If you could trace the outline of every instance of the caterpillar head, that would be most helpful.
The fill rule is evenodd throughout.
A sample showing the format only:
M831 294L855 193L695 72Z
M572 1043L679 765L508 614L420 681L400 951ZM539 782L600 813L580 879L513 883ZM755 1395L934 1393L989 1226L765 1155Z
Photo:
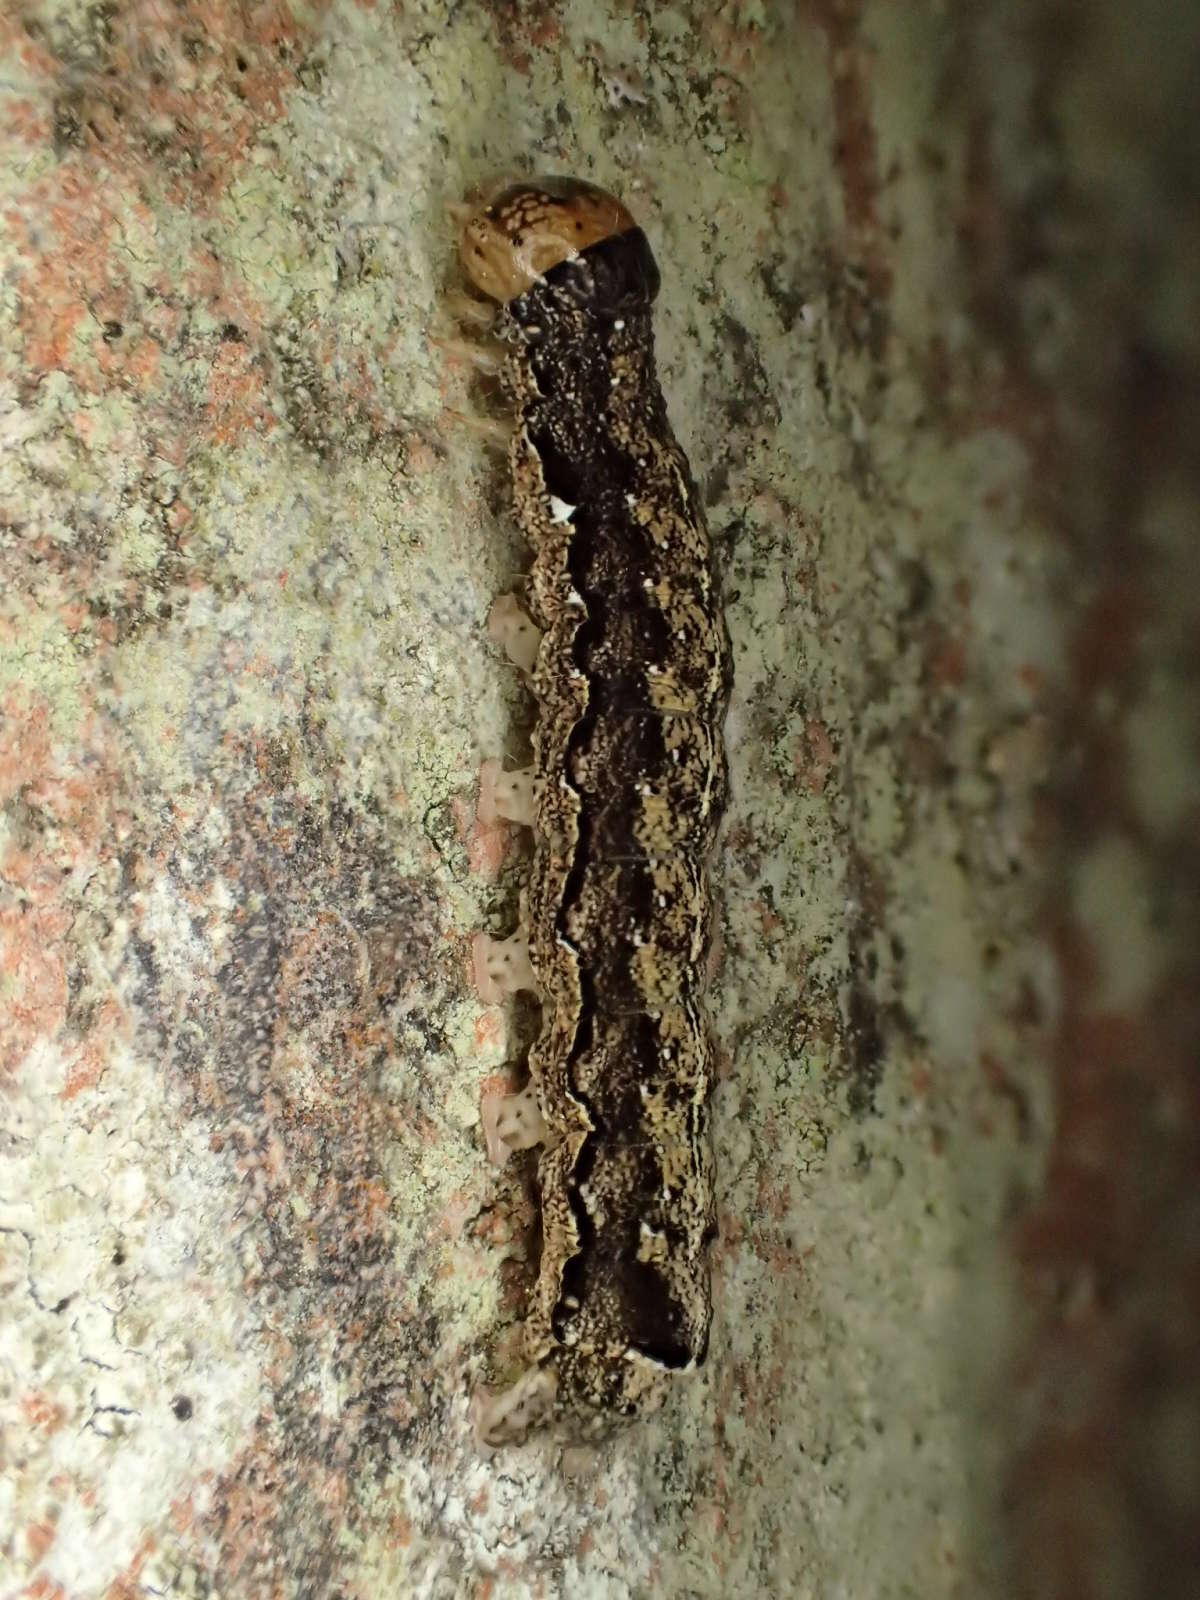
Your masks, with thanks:
M523 294L547 272L604 239L635 229L635 221L622 203L599 188L576 178L539 178L509 186L470 217L463 228L460 249L464 269L473 284L492 299L505 303Z

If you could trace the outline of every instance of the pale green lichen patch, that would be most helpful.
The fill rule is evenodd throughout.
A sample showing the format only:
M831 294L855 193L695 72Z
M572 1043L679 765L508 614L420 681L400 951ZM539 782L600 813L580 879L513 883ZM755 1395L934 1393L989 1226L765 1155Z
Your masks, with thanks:
M252 1309L241 1292L242 1272L226 1228L237 1199L237 1176L207 1148L203 1130L172 1127L170 1099L147 1082L143 1065L124 1045L112 1044L82 1121L70 1085L79 1065L70 1055L43 1049L31 1053L6 1103L6 1132L12 1140L0 1224L7 1248L5 1278L10 1304L3 1340L5 1364L23 1380L15 1398L35 1420L26 1452L9 1482L16 1503L46 1518L54 1535L42 1562L28 1546L6 1570L13 1581L32 1580L35 1572L69 1593L101 1593L133 1561L143 1540L147 1506L180 1500L202 1516L209 1497L206 1481L226 1470L263 1403L266 1355ZM64 1495L53 1487L67 1479L81 1492ZM162 1574L154 1562L145 1572L147 1582Z
M32 615L11 596L7 603L0 602L5 627L0 628L0 697L9 708L9 716L28 716L31 712L31 695L48 704L52 730L61 737L78 727L84 704L84 675L77 641L68 620L49 606Z

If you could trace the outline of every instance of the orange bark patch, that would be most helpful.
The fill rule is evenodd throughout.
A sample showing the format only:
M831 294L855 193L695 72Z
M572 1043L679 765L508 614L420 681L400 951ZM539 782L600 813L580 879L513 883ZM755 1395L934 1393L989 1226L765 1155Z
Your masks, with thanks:
M930 682L937 687L957 687L965 681L967 669L966 648L962 639L951 637L942 637L937 642L928 660L928 671Z
M40 1521L26 1526L24 1538L29 1559L35 1564L41 1561L55 1540L55 1530L52 1524L46 1521Z
M843 205L850 243L862 260L873 294L884 299L890 291L892 277L886 233L878 213L881 184L869 72L870 56L861 38L861 0L807 0L807 8L828 38L836 137L834 154L841 181Z
M67 1070L63 1088L60 1092L61 1099L70 1100L94 1086L101 1077L105 1063L99 1051L94 1044L89 1044L74 1058Z
M140 1574L149 1558L157 1546L157 1542L152 1534L146 1533L141 1539L133 1557L125 1571L116 1578L106 1591L105 1600L140 1600L145 1592L139 1581Z
M26 328L25 349L25 363L38 373L70 369L72 348L76 330L85 313L82 305L51 302L42 305L38 314Z
M39 700L32 700L14 693L6 696L0 707L0 804L7 802L23 788L43 775L49 766L50 752L47 707Z
M500 1045L503 1030L503 1020L499 1010L492 1008L480 1014L476 1021L474 1027L476 1047L481 1051Z
M797 738L794 744L793 757L794 770L812 794L823 794L829 774L835 763L835 751L824 723L815 719L807 722L803 736Z
M218 443L230 442L245 432L272 428L276 420L265 397L262 374L251 352L241 344L222 344L210 372L207 414L211 437Z
M379 1179L369 1179L363 1186L365 1214L368 1228L374 1231L381 1230L385 1224L390 1210L390 1193L385 1184Z
M505 1095L515 1092L513 1083L508 1074L500 1072L490 1074L481 1081L480 1088L481 1097L488 1095Z
M0 979L5 995L5 1003L0 1008L0 1065L11 1072L39 1037L54 1037L65 1019L68 996L66 961L60 944L72 921L68 912L16 907L0 911Z
M478 821L473 809L463 797L455 796L453 806L457 830L467 849L470 870L490 879L495 877L507 856L511 842L511 829L505 821L485 826Z
M38 1575L25 1589L20 1592L21 1600L66 1600L66 1591L59 1585L43 1575Z
M50 739L48 709L39 697L13 692L0 705L0 804L19 794L45 816L48 826L19 844L15 839L0 859L0 870L10 890L9 901L0 911L0 1062L11 1071L38 1039L53 1038L65 1021L68 999L66 946L76 911L69 884L71 875L94 865L111 845L109 796L102 764L82 762L79 742L63 756ZM105 1026L111 1029L120 1015L115 1006L104 1016ZM79 1065L84 1078L94 1073L96 1062Z
M462 1188L454 1191L442 1212L439 1223L439 1230L443 1235L452 1239L458 1239L462 1236L465 1222L478 1208L478 1197L468 1189Z
M171 1502L170 1515L171 1524L176 1533L183 1534L189 1531L195 1524L195 1508L191 1494Z
M66 1418L66 1410L62 1405L49 1399L43 1394L36 1392L21 1398L21 1409L31 1426L47 1434L51 1434L61 1427Z

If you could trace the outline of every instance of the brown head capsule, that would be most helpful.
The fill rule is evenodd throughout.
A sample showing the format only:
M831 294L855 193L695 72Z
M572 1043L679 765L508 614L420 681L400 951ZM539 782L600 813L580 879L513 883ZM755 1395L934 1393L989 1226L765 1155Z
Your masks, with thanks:
M635 221L620 200L579 179L539 178L508 187L464 225L460 248L463 265L473 284L490 297L504 304L527 291L546 272L602 240L635 228Z

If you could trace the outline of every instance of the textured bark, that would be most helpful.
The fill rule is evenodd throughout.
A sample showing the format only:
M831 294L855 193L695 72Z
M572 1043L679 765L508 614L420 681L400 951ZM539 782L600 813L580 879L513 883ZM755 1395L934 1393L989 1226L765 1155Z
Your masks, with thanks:
M1196 591L1200 360L1195 309L1194 7L1181 1L923 7L830 0L797 4L284 4L274 0L26 0L0 8L0 875L4 1499L0 1589L33 1596L678 1595L1153 1597L1187 1594L1200 1518L1198 1157ZM584 1459L538 1444L486 1460L473 1441L468 1394L517 1329L537 1248L531 1195L485 1162L477 1105L524 1054L532 1016L477 1004L468 975L471 934L512 923L523 865L511 830L475 816L475 778L524 705L484 631L488 605L527 564L471 430L466 372L432 340L455 266L444 203L512 169L579 172L625 197L663 268L655 319L662 382L726 571L736 685L728 723L732 802L718 863L715 1318L707 1366L658 1413Z

